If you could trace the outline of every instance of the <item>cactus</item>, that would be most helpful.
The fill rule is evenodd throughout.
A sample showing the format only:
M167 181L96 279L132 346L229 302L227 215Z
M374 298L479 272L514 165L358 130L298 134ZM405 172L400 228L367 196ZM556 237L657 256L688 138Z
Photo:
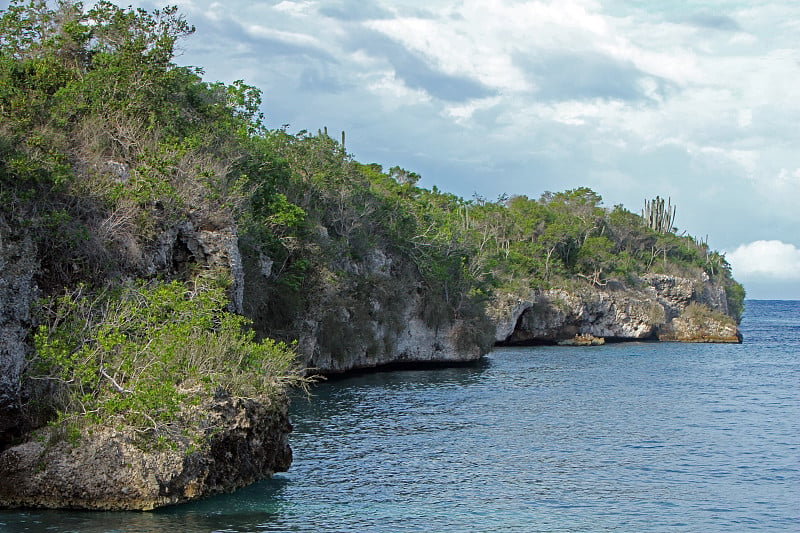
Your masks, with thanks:
M645 225L660 233L667 233L673 231L676 210L676 206L671 205L671 198L667 199L666 207L664 198L656 196L656 198L649 201L645 200L645 204L642 213L642 217Z

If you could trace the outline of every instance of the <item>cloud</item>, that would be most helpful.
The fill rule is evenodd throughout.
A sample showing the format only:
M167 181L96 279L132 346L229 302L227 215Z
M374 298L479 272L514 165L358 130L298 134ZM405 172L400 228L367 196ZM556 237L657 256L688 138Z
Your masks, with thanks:
M559 51L536 57L528 54L515 56L515 64L528 73L532 83L537 87L536 94L537 99L552 100L595 99L643 100L652 94L656 99L665 92L663 81L650 77L635 66L631 61L619 59L595 52L563 52ZM644 80L650 80L654 87L647 87Z
M685 19L686 23L696 27L731 32L738 32L743 30L736 20L729 16L710 13L697 13Z
M464 102L472 99L489 97L496 93L480 82L465 75L447 73L439 69L424 55L410 49L379 32L367 29L362 29L354 34L351 45L357 50L361 50L377 59L385 59L394 70L396 78L402 79L409 88L421 90L436 98L453 102Z
M329 94L335 94L347 89L350 84L345 80L340 79L332 69L328 68L324 63L318 66L310 66L304 69L300 76L298 85L302 90L316 92L325 92Z
M770 279L792 281L800 281L800 250L795 245L776 240L761 240L741 245L735 250L725 255L733 267L734 275L743 279Z
M391 12L377 5L367 2L348 0L350 1L327 2L319 8L319 14L337 20L348 22L391 18Z

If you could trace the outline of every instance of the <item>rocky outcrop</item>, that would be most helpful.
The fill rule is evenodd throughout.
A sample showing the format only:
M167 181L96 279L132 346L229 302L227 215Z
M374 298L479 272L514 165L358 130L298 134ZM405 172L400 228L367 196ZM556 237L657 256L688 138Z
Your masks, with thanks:
M37 296L36 286L34 278L38 266L34 246L29 237L14 238L7 226L0 226L0 446L19 435L25 429L25 424L20 415L20 378L28 348L25 341L31 326L31 308Z
M305 357L306 365L321 373L340 373L356 369L364 369L390 365L421 365L435 363L459 363L475 361L491 349L490 337L480 335L480 328L490 335L492 331L485 325L478 325L475 320L457 319L438 327L429 325L421 317L421 298L416 295L409 295L402 303L400 325L380 315L382 303L375 300L371 303L375 313L369 318L351 322L346 329L341 330L339 334L350 335L363 339L363 343L347 346L345 350L330 350L331 341L327 336L336 335L335 330L325 327L326 317L316 320L306 320L307 329L301 339L297 350ZM345 323L354 316L353 309L342 307L328 312L337 316L337 320Z
M453 306L426 292L417 269L397 255L377 247L358 260L344 256L322 271L314 293L307 296L308 306L288 328L292 337L298 340L297 350L305 366L315 373L328 374L393 365L418 365L460 363L478 360L493 347L493 324L480 311L468 316L453 316ZM259 250L254 249L245 254L245 312L263 335L274 335L264 325L271 317L263 300L274 280L272 260Z
M561 346L597 346L605 344L605 339L601 337L599 338L589 334L585 334L581 335L577 335L573 338L559 341L557 344Z
M170 226L160 234L142 259L144 272L150 276L160 273L168 273L172 275L185 276L189 274L192 268L208 268L217 269L229 273L231 280L230 298L232 311L241 314L244 288L244 276L241 256L238 244L238 236L236 226L230 225L213 229L199 229L189 220Z
M691 303L682 311L682 313L659 330L658 335L659 340L666 341L708 343L742 343L742 336L735 324L728 316L718 311L714 311L707 305Z
M169 430L171 446L160 446L155 437L133 429L114 429L110 426L84 426L80 433L47 427L28 433L46 420L28 420L43 414L24 408L23 374L33 322L34 307L38 298L36 279L40 273L36 248L29 237L16 235L7 226L0 226L0 451L0 506L103 509L148 509L229 491L288 468L291 461L286 398L267 403L222 397L187 406L180 428ZM201 269L225 272L231 278L230 310L241 313L244 279L235 226L199 227L187 217L162 228L158 235L145 244L128 238L124 272L112 271L108 276L163 276L188 280Z
M659 339L684 341L705 339L705 342L742 342L734 320L728 316L724 289L711 282L706 275L696 280L666 275L649 274L631 287L612 282L602 287L584 287L570 291L561 289L535 290L524 298L513 295L506 295L495 300L489 308L489 313L496 325L495 341L502 344L561 343L582 336L605 339L611 341ZM713 311L714 319L690 319L685 316L686 310L698 306Z
M132 429L118 430L110 426L85 428L78 435L58 434L49 429L40 430L34 438L25 443L8 449L0 455L0 507L72 508L114 510L146 510L234 490L288 468L292 458L287 436L290 429L285 401L267 402L221 397L206 400L186 414L187 420L201 418L201 423L187 425L188 436L173 446L162 446L150 435L142 435Z

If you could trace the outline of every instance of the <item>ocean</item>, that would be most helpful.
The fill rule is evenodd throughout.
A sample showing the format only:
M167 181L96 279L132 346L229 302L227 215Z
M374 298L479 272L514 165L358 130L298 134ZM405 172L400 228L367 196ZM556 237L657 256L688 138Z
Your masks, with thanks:
M294 463L290 470L232 494L152 512L132 513L35 511L0 511L0 532L297 532L506 531L800 531L800 301L749 301L741 327L745 342L740 345L629 343L590 347L526 347L497 349L474 366L362 374L320 383L313 388L311 397L295 396L292 407Z

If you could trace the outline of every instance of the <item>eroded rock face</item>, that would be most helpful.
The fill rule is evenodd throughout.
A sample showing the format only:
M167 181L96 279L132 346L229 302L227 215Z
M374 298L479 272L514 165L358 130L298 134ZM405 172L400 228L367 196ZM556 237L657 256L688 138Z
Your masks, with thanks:
M349 347L346 351L332 351L324 345L324 335L330 335L331 331L323 331L322 321L306 320L306 334L301 337L298 351L304 355L308 366L321 373L341 373L351 370L401 364L460 363L477 360L491 349L491 325L472 320L457 319L440 327L431 326L420 318L419 298L411 294L403 303L403 318L400 326L382 319L380 312L381 302L373 301L376 312L370 319L357 323L358 335L365 338L367 342ZM340 308L336 312L341 313L344 321L349 319L351 310ZM483 329L488 335L480 335Z
M231 311L242 314L244 275L241 256L238 244L238 234L234 225L211 230L199 229L190 221L184 221L170 227L159 235L151 249L143 260L145 272L149 275L164 272L180 275L185 274L193 267L210 267L229 272L231 277Z
M585 291L581 293L572 293L562 290L534 291L529 299L519 303L512 309L516 314L505 320L497 331L496 342L529 343L535 342L556 343L583 335L600 338L642 340L654 337L656 327L664 322L664 311L646 291L621 290L617 291ZM513 321L516 325L511 333L507 334L508 324Z
M678 316L683 309L692 301L701 298L696 292L694 280L661 274L648 274L642 278L655 292L655 298L665 311L665 319L668 321ZM704 282L709 278L705 277Z
M659 340L666 341L706 343L742 343L742 336L735 324L724 316L695 316L691 313L685 312L660 329L658 336Z
M305 366L315 373L331 374L390 365L418 365L476 361L493 347L493 324L483 315L452 317L452 307L425 294L417 268L386 250L374 248L358 260L347 257L339 258L323 275L325 280L309 298L311 303L291 329L298 339L297 350ZM251 300L260 296L251 287L270 283L271 261L258 251L253 251L252 267L247 270L246 310L258 308ZM258 325L259 316L250 315Z
M532 291L526 298L510 295L496 299L490 307L489 313L496 325L496 342L512 344L541 343L560 343L581 335L615 340L687 340L691 338L704 338L709 342L742 342L738 330L733 319L713 321L689 322L681 316L690 303L698 303L722 314L728 313L724 289L711 283L707 276L698 280L654 274L645 276L636 287L626 287L616 283L603 287L586 288L573 292L557 289Z
M15 240L6 227L0 226L0 449L8 441L24 430L20 415L20 378L28 348L25 342L31 323L31 307L37 297L34 275L38 267L34 245L27 236Z
M78 437L56 437L44 430L28 442L8 449L0 455L0 507L23 507L122 510L146 510L234 490L289 468L292 456L287 437L290 429L285 401L264 403L236 398L220 398L203 401L188 417L202 420L200 432L205 438L199 445L191 448L189 442L180 443L175 447L156 447L156 443L145 441L132 430L119 431L109 427L93 427L91 434L85 431Z

